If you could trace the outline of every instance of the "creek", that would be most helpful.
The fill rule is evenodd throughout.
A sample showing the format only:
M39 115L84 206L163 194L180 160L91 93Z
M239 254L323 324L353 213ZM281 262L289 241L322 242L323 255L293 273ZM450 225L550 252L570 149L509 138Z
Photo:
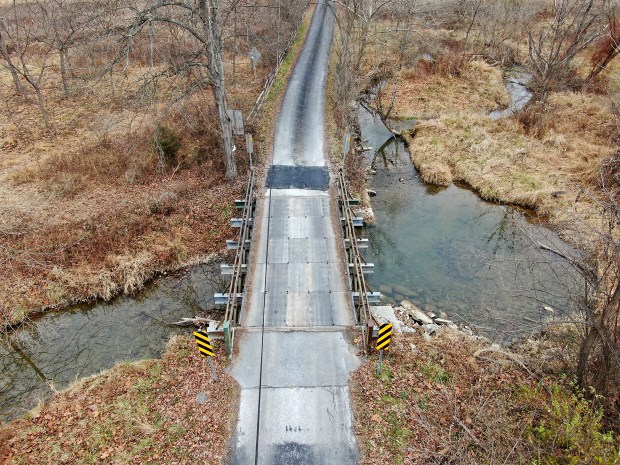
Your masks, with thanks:
M509 107L504 109L499 109L492 111L489 115L490 118L495 120L501 118L511 116L523 109L533 96L532 92L526 87L532 78L531 74L527 73L523 68L517 67L508 70L504 79L506 88L511 100Z
M477 332L495 340L507 341L527 335L552 318L566 318L572 311L570 295L581 283L579 277L565 260L554 254L541 250L538 244L542 243L568 255L576 253L554 233L542 225L532 213L521 209L484 201L468 188L454 184L444 188L425 184L412 164L408 150L403 141L393 136L378 117L360 105L358 115L363 145L374 148L364 153L365 161L374 171L368 186L378 194L370 199L377 223L364 229L370 248L363 253L367 261L375 264L374 273L367 277L372 289L381 291L385 303L397 303L406 298L421 308L438 313L443 310L455 322L469 325Z
M38 403L51 397L54 389L61 390L78 379L98 373L120 363L161 356L170 337L176 334L188 334L190 330L170 325L184 317L192 317L213 306L213 293L222 291L226 284L220 275L218 264L197 265L188 271L157 279L134 297L121 296L108 303L102 302L77 306L67 310L47 313L5 337L0 346L0 421L8 421L23 415Z

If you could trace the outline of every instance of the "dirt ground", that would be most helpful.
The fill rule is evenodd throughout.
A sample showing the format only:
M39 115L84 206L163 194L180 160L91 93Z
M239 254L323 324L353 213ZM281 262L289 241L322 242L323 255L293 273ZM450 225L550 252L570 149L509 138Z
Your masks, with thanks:
M54 65L47 71L50 77L44 90L52 127L46 129L32 95L18 95L11 86L10 73L0 68L0 169L0 326L17 322L34 311L53 306L66 306L75 301L96 298L108 299L121 292L133 292L155 273L181 267L224 249L225 241L236 234L227 224L233 214L232 201L243 193L247 177L247 164L242 137L238 142L239 177L232 183L223 178L223 162L219 150L211 95L205 91L171 107L165 103L176 87L173 81L161 86L157 99L143 103L136 101L134 92L143 69L138 67L124 77L119 74L114 90L107 80L81 85L67 98L51 76L59 70ZM248 113L259 93L270 68L260 66L255 80L247 59L237 59L237 84L229 84L229 106ZM180 145L175 160L162 160L154 144L154 131L158 124L165 126Z

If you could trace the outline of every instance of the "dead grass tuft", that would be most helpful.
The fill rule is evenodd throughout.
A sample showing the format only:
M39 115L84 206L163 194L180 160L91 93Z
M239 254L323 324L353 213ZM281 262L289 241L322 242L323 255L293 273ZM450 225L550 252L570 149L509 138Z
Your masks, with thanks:
M388 87L396 87L396 99L392 115L397 118L413 118L426 119L453 112L457 109L462 112L481 113L487 113L499 107L508 105L509 99L503 84L502 71L479 60L464 63L463 71L455 75L448 73L428 74L429 63L421 60L415 68L403 68L397 76L395 82L389 82ZM392 89L387 88L387 95L391 95Z
M25 215L23 221L4 225L16 234L0 234L0 244L6 253L1 256L0 283L1 320L3 324L13 321L16 309L27 309L53 305L65 305L76 299L84 299L94 296L108 299L122 292L135 292L156 271L180 267L194 256L213 253L222 249L226 239L234 235L227 222L232 214L231 203L243 190L245 179L241 178L233 184L216 182L212 184L205 180L205 176L188 170L177 173L173 180L154 182L137 190L133 185L113 190L109 187L99 192L92 190L90 201L101 207L91 212L83 210L84 197L80 195L57 202L54 207L61 209L46 222L30 221L31 215ZM152 211L152 204L166 196L169 192L174 200L166 203L167 207L158 211Z
M518 121L511 118L493 121L484 114L474 114L459 109L432 120L418 123L414 136L407 136L412 159L425 181L444 185L452 181L462 181L471 186L486 199L511 203L535 209L543 215L554 215L569 207L577 196L581 186L596 188L599 182L600 163L616 152L610 137L616 129L609 108L601 97L569 93L551 95L549 107L529 109Z
M453 181L452 173L446 166L438 162L428 161L428 162L416 164L416 168L421 171L422 175L421 176L424 182L427 183L440 186L449 186Z

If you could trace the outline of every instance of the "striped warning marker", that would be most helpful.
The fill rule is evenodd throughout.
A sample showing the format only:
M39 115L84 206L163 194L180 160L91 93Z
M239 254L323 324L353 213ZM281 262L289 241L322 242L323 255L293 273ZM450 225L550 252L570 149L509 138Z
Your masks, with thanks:
M389 346L391 341L392 329L393 325L391 323L381 324L379 329L376 350L389 350Z
M213 349L206 331L201 330L193 332L200 352L203 357L209 356L210 357L214 356Z

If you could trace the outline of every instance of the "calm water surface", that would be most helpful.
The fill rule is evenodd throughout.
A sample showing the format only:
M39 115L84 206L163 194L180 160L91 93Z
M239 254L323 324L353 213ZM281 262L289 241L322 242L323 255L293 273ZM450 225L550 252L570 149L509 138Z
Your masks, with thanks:
M395 139L376 116L360 106L359 117L364 145L374 148L367 155L367 161L377 172L369 183L378 195L371 200L377 223L364 231L371 245L364 254L367 261L375 264L375 273L368 276L373 289L382 291L386 302L398 302L406 297L422 308L446 312L452 320L469 324L487 336L505 340L528 333L541 322L550 319L550 313L541 307L552 305L556 310L556 317L563 317L571 308L571 301L561 296L579 286L579 280L566 261L540 249L536 243L544 243L569 254L575 253L553 233L528 219L522 211L481 200L468 189L453 185L445 189L423 184L411 162L409 154L402 141Z
M50 385L59 390L66 387L76 379L94 374L109 368L122 361L130 361L161 356L171 335L182 333L188 334L189 330L169 325L183 317L191 317L213 305L213 292L221 292L225 283L219 275L219 265L200 265L186 273L158 279L137 296L117 298L111 302L78 307L67 311L46 314L22 330L17 331L0 344L0 420L6 421L24 414L41 400L49 398L52 393Z

